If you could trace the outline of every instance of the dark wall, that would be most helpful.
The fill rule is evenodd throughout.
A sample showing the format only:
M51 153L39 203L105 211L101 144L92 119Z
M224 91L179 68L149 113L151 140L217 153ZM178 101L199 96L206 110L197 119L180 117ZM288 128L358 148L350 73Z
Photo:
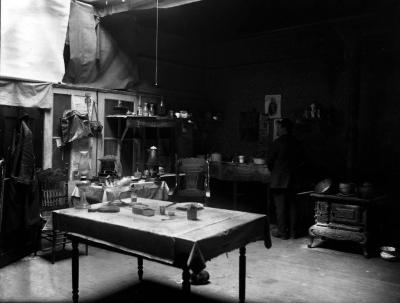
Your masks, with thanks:
M162 32L162 24L160 24L160 30L158 38L158 53L156 62L156 31L152 28L144 27L136 23L134 16L124 15L123 14L116 17L110 16L106 18L102 21L104 26L112 35L119 45L137 65L139 73L139 82L135 85L134 89L144 92L151 92L155 94L163 96L167 109L180 110L200 111L207 106L205 98L205 48L203 40L196 40L194 36L192 41L176 35Z
M392 21L396 14L394 11L383 23L379 21L350 24L330 24L277 32L241 40L215 44L208 48L208 61L207 96L213 105L224 112L224 124L218 132L218 150L224 154L235 154L242 153L250 156L266 146L261 146L257 141L243 142L240 137L240 113L244 111L264 112L264 96L268 94L282 94L282 114L296 122L296 134L304 144L310 168L316 179L329 176L342 180L351 179L358 181L370 180L374 182L385 183L400 173L400 144L398 140L400 131L399 118L399 97L398 46L396 39L396 27ZM303 121L302 114L305 108L314 102L320 106L322 119L317 122Z
M208 97L212 100L214 105L224 112L224 123L219 132L218 149L224 154L240 153L254 157L255 152L268 148L259 144L258 141L248 142L243 142L240 137L240 113L254 110L264 114L264 96L271 94L282 94L282 115L290 118L298 123L296 128L298 137L304 142L307 154L316 168L322 168L330 174L344 169L346 120L346 100L341 75L344 71L335 69L341 50L329 40L326 33L320 30L311 29L271 34L271 35L215 45L209 49L210 62L207 86ZM313 102L319 104L321 108L322 121L313 123L302 121L302 115L305 109ZM331 53L332 46L338 51L338 55ZM331 167L327 167L326 162L330 162Z
M140 77L136 89L154 92L165 97L167 109L179 110L186 109L195 113L214 111L222 113L222 123L213 124L207 135L207 146L201 153L218 151L228 156L241 153L252 156L269 149L256 139L243 141L240 132L240 112L264 112L264 96L268 94L282 94L282 114L296 121L296 134L304 144L310 168L317 179L328 176L344 179L370 180L384 183L399 175L400 167L399 119L399 60L398 9L367 19L355 19L348 22L335 22L276 31L244 39L209 43L194 36L189 39L163 32L161 23L158 47L158 86L155 86L155 30L137 25L133 17L129 22L120 17L107 25L107 19L103 22L120 45L138 65ZM320 122L311 122L302 120L302 113L312 102L320 105L322 118Z

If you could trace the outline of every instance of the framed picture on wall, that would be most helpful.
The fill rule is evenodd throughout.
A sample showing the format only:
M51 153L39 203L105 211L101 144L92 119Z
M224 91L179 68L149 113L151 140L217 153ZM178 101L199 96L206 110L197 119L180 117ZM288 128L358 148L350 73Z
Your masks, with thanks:
M268 117L272 119L281 118L281 103L282 95L278 94L276 95L265 95L265 113Z

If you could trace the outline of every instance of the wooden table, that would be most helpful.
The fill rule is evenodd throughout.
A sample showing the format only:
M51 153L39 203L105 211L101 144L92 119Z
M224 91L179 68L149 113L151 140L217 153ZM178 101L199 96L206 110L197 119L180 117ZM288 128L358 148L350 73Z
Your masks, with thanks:
M143 259L152 261L182 269L182 288L185 293L190 293L190 270L197 272L205 268L206 262L219 255L240 248L239 267L239 302L245 302L246 244L263 239L267 248L271 247L268 218L264 215L221 209L207 207L198 211L198 221L187 220L186 211L175 208L180 204L171 205L167 210L175 211L175 216L171 218L167 216L160 215L158 210L160 206L168 206L171 202L138 198L139 202L144 203L157 210L155 216L149 217L133 214L130 206L122 207L120 213L108 213L90 212L86 210L70 208L53 212L54 223L58 229L68 232L68 236L72 241L73 252L72 261L72 282L73 302L78 302L79 260L78 243L86 243L113 251L137 257L139 280L142 280L143 272ZM96 207L103 204L99 203L91 206Z
M242 163L220 162L210 161L210 177L223 181L229 181L233 183L233 209L237 209L237 182L259 182L267 184L267 191L269 191L270 175L270 171L266 165L258 165L250 163ZM269 193L266 194L269 196Z

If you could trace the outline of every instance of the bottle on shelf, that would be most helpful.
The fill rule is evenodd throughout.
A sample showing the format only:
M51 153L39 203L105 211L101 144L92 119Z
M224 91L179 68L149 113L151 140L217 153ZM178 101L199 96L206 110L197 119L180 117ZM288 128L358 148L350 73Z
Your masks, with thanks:
M161 99L159 106L158 113L159 116L164 116L166 113L164 98L162 96Z
M143 114L143 110L141 102L141 98L139 96L139 100L137 110L137 114L138 116L142 116Z
M143 116L148 116L149 114L147 103L146 101L143 106Z

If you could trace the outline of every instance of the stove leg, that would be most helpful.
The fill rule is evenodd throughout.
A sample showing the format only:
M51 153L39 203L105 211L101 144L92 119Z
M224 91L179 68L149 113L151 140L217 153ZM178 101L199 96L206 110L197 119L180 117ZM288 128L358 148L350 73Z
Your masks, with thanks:
M313 248L314 236L310 235L309 236L309 242L307 246L309 248Z
M367 243L364 243L362 244L363 254L365 258L369 258L370 256L368 247Z

